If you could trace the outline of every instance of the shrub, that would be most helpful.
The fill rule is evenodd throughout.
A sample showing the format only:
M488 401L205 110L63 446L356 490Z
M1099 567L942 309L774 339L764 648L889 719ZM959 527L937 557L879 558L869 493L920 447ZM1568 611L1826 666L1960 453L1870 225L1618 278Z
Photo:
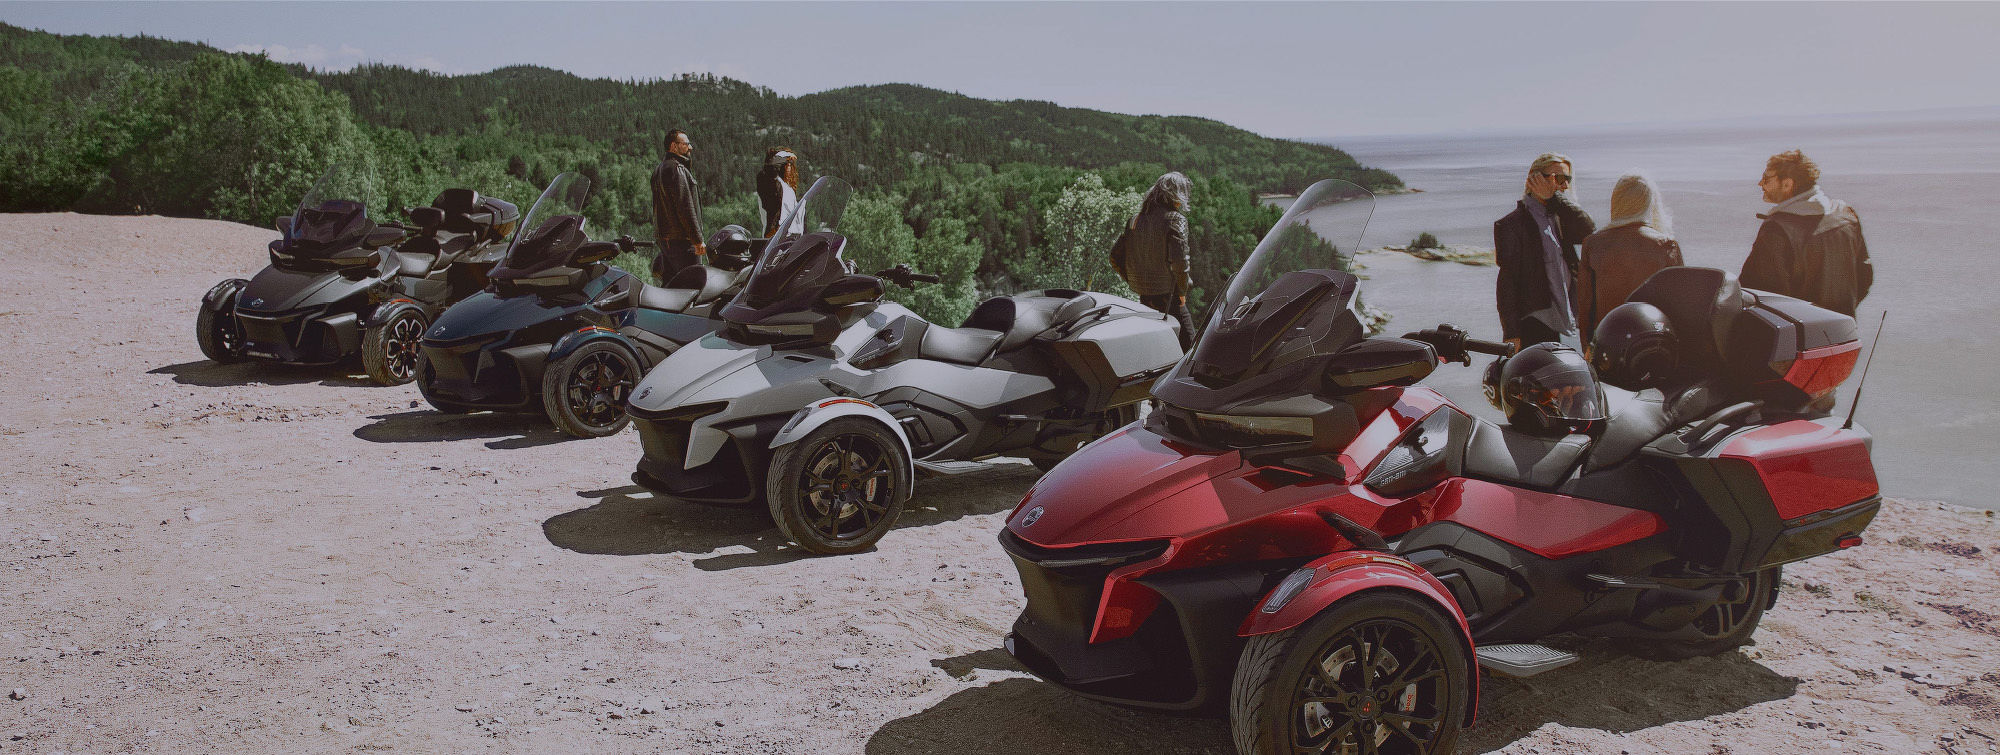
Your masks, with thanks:
M1416 238L1409 242L1408 247L1414 249L1433 249L1442 248L1442 244L1439 241L1431 232L1426 231L1420 233Z

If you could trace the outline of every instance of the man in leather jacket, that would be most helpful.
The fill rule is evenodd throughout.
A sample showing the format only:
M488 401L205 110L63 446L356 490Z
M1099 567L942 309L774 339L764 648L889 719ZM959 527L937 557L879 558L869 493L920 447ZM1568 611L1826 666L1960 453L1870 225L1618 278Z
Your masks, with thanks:
M1534 160L1526 178L1525 191L1515 210L1494 223L1496 259L1499 269L1496 296L1503 337L1519 347L1552 340L1579 347L1581 338L1574 308L1576 271L1579 263L1577 246L1595 231L1595 223L1569 194L1574 172L1569 157L1547 152Z
M1112 250L1112 265L1139 297L1142 304L1169 315L1180 324L1179 336L1183 350L1190 348L1195 330L1186 302L1191 287L1188 222L1191 182L1180 172L1170 172L1161 176L1142 201L1141 209L1128 223L1124 234Z
M707 252L701 227L698 186L691 170L692 145L685 132L675 129L668 132L665 142L668 155L651 174L652 207L658 251L652 269L656 285L664 285L681 269L700 262Z
M1775 203L1770 212L1758 215L1763 221L1739 278L1742 286L1807 300L1815 305L1852 316L1872 286L1873 272L1857 212L1849 204L1827 197L1817 186L1819 167L1796 149L1772 156L1759 183L1765 201Z

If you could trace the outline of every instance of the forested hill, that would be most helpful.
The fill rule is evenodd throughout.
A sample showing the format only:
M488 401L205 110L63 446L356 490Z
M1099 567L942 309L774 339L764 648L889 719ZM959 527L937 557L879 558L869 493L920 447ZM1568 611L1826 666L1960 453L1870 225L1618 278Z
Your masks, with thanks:
M725 78L694 76L642 82L587 79L540 67L514 66L476 75L448 76L388 66L363 66L347 72L309 74L327 88L347 93L358 117L370 123L430 135L476 132L494 118L539 134L570 134L599 142L624 155L658 155L663 132L676 127L689 131L704 163L729 163L735 168L708 182L720 191L747 191L756 163L768 146L783 144L800 150L818 170L884 184L900 181L925 162L1029 163L1087 169L1137 162L1164 165L1234 180L1262 191L1293 193L1319 178L1340 177L1380 190L1401 187L1393 174L1365 168L1334 147L1266 138L1216 121L1190 117L1125 115L1031 101L994 102L907 84L854 87L797 97L780 97L768 89Z
M945 283L892 294L928 315L947 320L963 315L981 295L1029 288L1069 286L1127 294L1105 254L1147 187L1164 171L1179 170L1193 179L1190 237L1194 303L1219 290L1279 214L1256 201L1258 192L1295 192L1314 180L1336 176L1382 191L1402 187L1394 175L1363 167L1334 147L1266 138L1216 121L1191 117L1122 115L1032 101L994 102L906 84L855 87L790 98L741 81L703 75L644 81L585 79L539 66L513 66L475 75L449 76L384 65L325 73L198 44L157 39L57 35L0 24L0 211L131 212L226 219L265 226L293 209L309 185L331 164L356 168L372 182L355 191L379 214L428 203L445 187L468 187L528 207L553 176L575 170L592 184L586 215L594 235L650 233L648 176L663 155L662 138L670 127L690 131L708 231L730 222L761 230L752 181L768 147L786 146L801 154L804 179L838 175L857 189L840 226L857 265L908 263L943 277Z

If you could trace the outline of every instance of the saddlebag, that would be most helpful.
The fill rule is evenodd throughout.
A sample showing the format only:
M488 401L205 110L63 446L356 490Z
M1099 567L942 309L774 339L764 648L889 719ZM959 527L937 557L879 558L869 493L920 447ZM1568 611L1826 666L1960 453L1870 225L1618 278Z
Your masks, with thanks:
M1067 369L1081 395L1080 404L1073 407L1088 412L1099 412L1141 400L1149 395L1152 379L1177 362L1181 355L1179 340L1172 323L1159 315L1118 313L1106 315L1069 329L1047 343Z

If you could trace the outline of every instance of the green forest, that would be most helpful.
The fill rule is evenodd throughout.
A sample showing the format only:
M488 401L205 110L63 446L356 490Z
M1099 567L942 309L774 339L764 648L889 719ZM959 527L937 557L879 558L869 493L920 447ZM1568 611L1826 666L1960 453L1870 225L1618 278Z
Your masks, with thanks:
M1332 147L1266 138L1216 121L1194 117L1122 115L1033 101L996 102L905 84L854 87L790 98L741 81L704 75L642 81L587 79L540 67L516 66L462 77L374 65L324 73L198 44L149 38L57 35L0 25L0 212L64 211L216 218L269 227L330 164L348 165L372 177L375 211L426 204L442 189L463 186L527 207L553 175L576 170L593 184L587 214L594 236L650 235L648 179L671 127L690 132L708 232L730 222L758 228L753 178L767 148L781 145L799 152L806 184L819 175L840 176L858 191L842 224L851 256L864 271L903 262L944 277L944 283L891 294L931 318L956 322L984 295L1064 285L1125 293L1107 261L1108 248L1147 187L1167 169L1185 172L1194 182L1190 219L1196 307L1224 284L1279 213L1257 202L1259 193L1294 193L1320 178L1344 178L1380 192L1401 190L1401 181Z

